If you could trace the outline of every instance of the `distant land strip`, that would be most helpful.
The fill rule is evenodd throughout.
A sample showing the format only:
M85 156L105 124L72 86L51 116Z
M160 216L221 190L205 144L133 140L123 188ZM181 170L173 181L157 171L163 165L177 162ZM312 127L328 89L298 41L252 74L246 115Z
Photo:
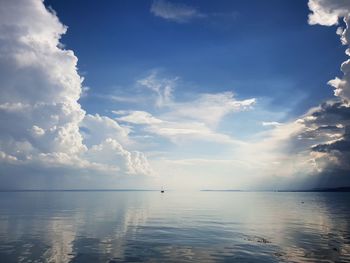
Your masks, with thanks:
M349 187L345 187L327 188L322 188L302 189L294 189L274 190L242 190L220 189L222 190L208 189L201 190L199 191L208 192L350 192L350 185Z
M160 191L159 189L0 189L0 192L155 192ZM350 192L350 186L348 187L324 188L300 189L294 189L272 190L248 190L226 189L204 189L199 191L204 192ZM173 190L166 190L169 191L175 191Z
M160 190L144 189L0 189L0 192L118 192L137 191L141 192L148 191L158 191Z

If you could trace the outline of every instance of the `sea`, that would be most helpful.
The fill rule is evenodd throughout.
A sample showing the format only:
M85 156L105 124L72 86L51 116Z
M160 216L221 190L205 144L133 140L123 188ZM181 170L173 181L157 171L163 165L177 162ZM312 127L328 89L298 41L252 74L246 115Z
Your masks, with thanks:
M350 262L350 193L332 192L240 192L204 191L183 192L178 191L106 191L10 191L0 193L0 262L160 262Z

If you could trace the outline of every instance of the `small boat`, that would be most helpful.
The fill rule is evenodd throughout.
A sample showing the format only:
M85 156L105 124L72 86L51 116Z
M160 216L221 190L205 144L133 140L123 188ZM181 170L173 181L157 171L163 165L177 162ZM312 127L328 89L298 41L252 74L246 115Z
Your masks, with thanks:
M161 191L161 193L164 193L165 192L162 186Z

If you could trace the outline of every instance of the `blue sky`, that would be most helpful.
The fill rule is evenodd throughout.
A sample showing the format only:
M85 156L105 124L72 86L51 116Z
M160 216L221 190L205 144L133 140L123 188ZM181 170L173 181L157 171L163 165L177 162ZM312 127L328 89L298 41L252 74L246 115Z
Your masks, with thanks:
M284 187L289 185L309 187L322 183L327 186L342 184L345 177L331 179L347 172L348 145L348 98L347 69L340 70L340 65L348 58L344 51L347 44L346 24L342 20L350 9L346 2L339 0L281 1L183 1L173 0L131 1L87 1L35 0L16 0L2 5L3 20L0 28L3 32L4 58L0 67L3 83L0 108L3 121L7 127L0 136L0 152L5 163L2 172L4 182L12 187L40 186L43 181L50 183L44 187L58 187L55 183L65 176L61 187L88 187L92 185L135 188L165 185L174 188L263 188ZM34 176L22 179L7 178L7 174L16 174L28 166L43 176L52 170L58 178L46 180ZM326 83L338 76L331 84L335 91ZM70 176L71 173L90 177Z
M56 11L62 22L69 26L69 31L62 40L66 47L73 50L79 59L79 71L86 77L84 84L90 87L92 93L106 94L128 92L135 82L150 71L156 69L166 76L182 78L183 84L177 88L176 96L182 99L183 91L204 92L219 92L231 90L241 98L256 97L266 98L270 102L267 106L274 110L288 110L288 117L294 117L305 112L309 107L317 105L321 101L332 96L332 90L326 87L327 81L339 73L339 65L345 58L340 40L334 33L334 29L317 26L310 27L307 22L308 9L307 1L271 1L268 5L259 1L220 1L220 5L211 1L192 1L184 3L209 16L204 18L195 18L189 21L180 23L154 16L150 11L152 1L105 1L99 5L91 1L57 1L53 0L44 2ZM85 109L94 113L105 109L106 105L88 97L81 101ZM109 109L115 105L108 105Z

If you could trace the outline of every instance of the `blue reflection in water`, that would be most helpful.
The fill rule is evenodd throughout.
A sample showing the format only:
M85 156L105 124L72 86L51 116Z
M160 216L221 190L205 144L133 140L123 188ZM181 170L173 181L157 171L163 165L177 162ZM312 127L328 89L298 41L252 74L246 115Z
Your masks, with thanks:
M165 262L346 262L350 262L350 193L330 193L204 192L183 193L175 192L131 192L0 192L0 262Z

